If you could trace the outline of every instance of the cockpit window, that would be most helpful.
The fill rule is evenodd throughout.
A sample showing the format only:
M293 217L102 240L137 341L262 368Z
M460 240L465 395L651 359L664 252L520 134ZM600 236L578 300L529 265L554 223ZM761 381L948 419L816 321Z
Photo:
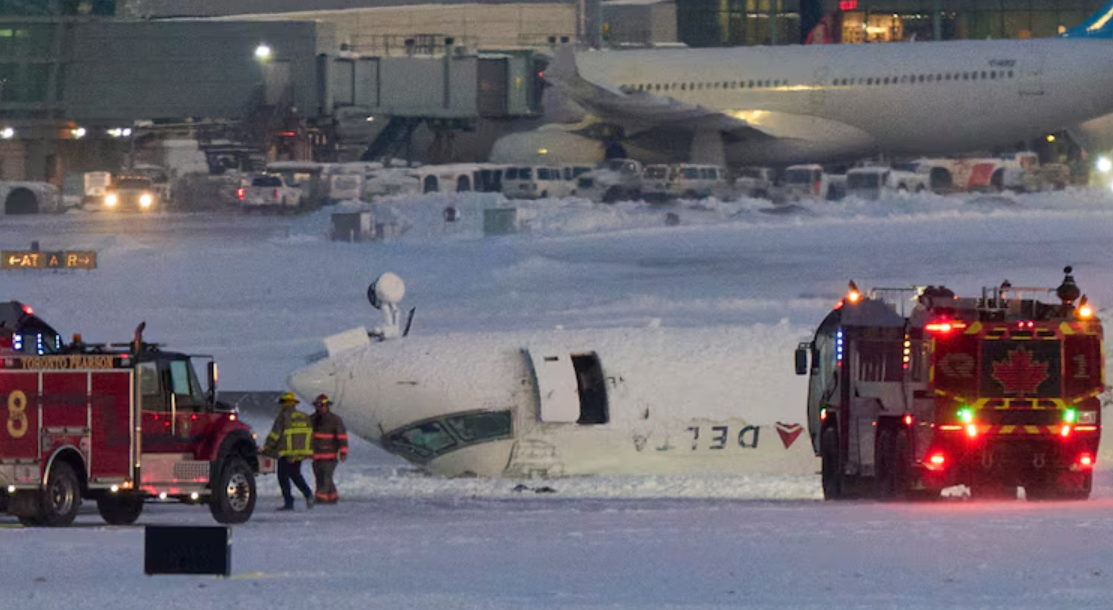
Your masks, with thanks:
M437 420L420 424L391 434L389 438L391 445L418 458L430 459L440 453L454 446L456 442L448 432L443 424Z
M448 415L414 424L387 434L385 440L390 449L403 454L410 460L421 463L429 461L441 455L467 446L512 436L512 416L510 410L497 412L477 412Z
M498 437L509 436L511 432L511 417L510 412L498 412L476 413L446 417L447 422L454 433L462 440L469 443Z

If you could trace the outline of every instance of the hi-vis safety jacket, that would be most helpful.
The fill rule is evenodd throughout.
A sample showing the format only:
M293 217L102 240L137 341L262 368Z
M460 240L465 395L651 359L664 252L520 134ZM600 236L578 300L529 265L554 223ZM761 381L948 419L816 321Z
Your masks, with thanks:
M262 451L263 455L272 455L281 458L289 457L295 460L300 460L312 457L313 453L311 440L313 432L312 425L308 415L299 411L292 407L283 407L273 426L271 431L267 438Z
M318 411L311 416L314 431L313 438L313 460L333 461L346 459L348 451L348 437L341 417L330 412L322 412Z

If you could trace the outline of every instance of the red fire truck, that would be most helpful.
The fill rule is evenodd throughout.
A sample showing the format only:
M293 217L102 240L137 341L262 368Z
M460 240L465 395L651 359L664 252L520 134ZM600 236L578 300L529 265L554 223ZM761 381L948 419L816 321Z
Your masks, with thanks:
M126 525L138 519L146 500L167 500L208 505L214 518L220 523L241 523L250 519L256 500L255 475L274 464L257 454L253 432L230 408L215 399L216 368L211 358L166 351L142 341L142 323L131 343L110 345L64 344L58 333L19 302L0 303L0 497L0 505L26 525L64 526L73 522L83 499L95 500L105 522ZM192 363L205 361L209 387L203 389Z
M877 289L865 296L851 283L851 289L819 326L813 341L799 345L796 355L797 374L810 374L808 400L809 428L814 449L821 459L824 498L939 496L941 489L963 483L974 497L1014 497L1021 486L1029 499L1088 499L1101 431L1099 395L1104 389L1103 328L1066 267L1066 277L1058 288L1016 288L1007 283L983 290L981 297L958 297L948 288Z

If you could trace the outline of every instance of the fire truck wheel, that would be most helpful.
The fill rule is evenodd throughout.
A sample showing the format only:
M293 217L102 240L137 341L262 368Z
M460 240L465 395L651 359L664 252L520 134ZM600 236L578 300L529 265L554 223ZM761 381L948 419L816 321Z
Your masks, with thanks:
M837 431L833 427L829 427L823 431L821 438L822 483L825 500L836 500L843 498L843 475L840 461Z
M143 507L143 497L133 494L106 494L97 498L98 511L106 523L113 525L129 525L135 522L141 514Z
M81 502L81 492L80 483L74 470L67 462L59 461L52 466L48 483L41 498L39 521L44 525L54 527L67 526L73 522L78 512Z
M240 455L230 455L224 465L217 480L213 482L212 494L209 502L212 515L217 522L228 524L237 524L246 522L252 515L256 500L255 476L248 464Z

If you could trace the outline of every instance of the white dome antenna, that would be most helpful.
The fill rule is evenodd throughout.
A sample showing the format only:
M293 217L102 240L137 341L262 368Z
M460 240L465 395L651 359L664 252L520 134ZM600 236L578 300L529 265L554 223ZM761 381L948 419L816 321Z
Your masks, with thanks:
M392 272L385 272L369 285L367 293L368 299L371 305L377 309L381 309L383 304L394 305L400 303L405 294L405 285L402 279Z
M384 319L384 324L369 331L369 336L382 340L398 338L405 334L400 328L400 310L398 306L405 294L405 285L402 279L392 272L385 272L369 285L367 292L368 300L373 307L382 311ZM413 313L411 309L410 319L407 323L406 333L408 332Z

